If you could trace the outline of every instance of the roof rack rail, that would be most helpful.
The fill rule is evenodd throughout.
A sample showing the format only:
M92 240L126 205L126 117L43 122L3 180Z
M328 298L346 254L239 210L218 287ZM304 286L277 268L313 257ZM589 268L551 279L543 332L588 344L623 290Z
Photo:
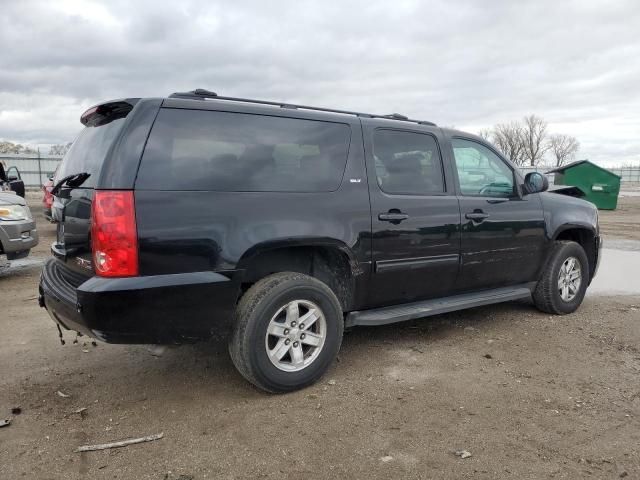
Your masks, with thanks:
M406 121L410 119L406 116L398 113L394 113L390 114L381 116L384 118L399 120L401 120Z
M220 96L216 93L203 89L198 88L192 91L186 92L176 92L169 95L169 98L176 98L204 100L208 98L218 100L248 103L275 106L280 108L293 109L297 109L335 113L353 115L364 118L376 118L396 120L410 122L422 125L436 126L435 123L428 121L411 119L403 115L396 113L384 115L373 114L343 110L317 107L279 102L233 97Z
M197 98L201 99L218 97L217 93L201 88L194 89L196 90L185 92L176 92L171 94L168 98L186 98L190 99Z

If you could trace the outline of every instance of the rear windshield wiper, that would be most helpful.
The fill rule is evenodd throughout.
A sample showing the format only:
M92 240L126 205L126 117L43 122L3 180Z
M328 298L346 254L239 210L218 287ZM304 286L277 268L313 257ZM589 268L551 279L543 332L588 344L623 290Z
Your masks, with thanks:
M72 187L77 187L81 185L85 181L89 178L91 174L84 172L69 175L63 178L55 184L51 191L51 195L56 195L62 186L66 185Z

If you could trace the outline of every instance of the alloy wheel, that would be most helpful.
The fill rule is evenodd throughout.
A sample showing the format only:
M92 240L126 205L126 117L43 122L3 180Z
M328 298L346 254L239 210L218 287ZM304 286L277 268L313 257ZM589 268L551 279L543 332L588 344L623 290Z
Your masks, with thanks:
M327 325L325 317L322 311L315 303L305 300L294 300L281 307L271 319L268 326L265 338L265 344L268 356L272 364L278 369L288 372L297 372L307 367L317 359L324 345L327 334Z
M574 257L568 257L561 266L558 276L558 289L561 299L566 302L572 301L577 295L579 291L582 279L582 272L580 263L578 259Z

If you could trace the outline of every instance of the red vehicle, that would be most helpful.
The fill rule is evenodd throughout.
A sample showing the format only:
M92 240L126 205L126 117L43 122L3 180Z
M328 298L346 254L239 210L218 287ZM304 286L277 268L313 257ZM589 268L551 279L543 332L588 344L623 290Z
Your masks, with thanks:
M47 220L52 221L51 210L53 202L53 196L51 193L54 184L53 179L58 169L54 172L42 186L43 194L43 203L44 215Z

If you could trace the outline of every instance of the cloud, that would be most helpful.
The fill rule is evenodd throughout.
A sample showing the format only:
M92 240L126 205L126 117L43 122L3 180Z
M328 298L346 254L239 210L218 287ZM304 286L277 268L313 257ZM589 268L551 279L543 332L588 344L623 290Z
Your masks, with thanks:
M0 32L0 138L34 144L56 143L71 140L80 128L79 117L86 107L106 99L135 96L164 96L172 92L202 87L227 95L263 98L380 113L397 112L472 131L533 113L548 119L551 130L575 135L582 144L580 156L602 162L625 163L640 160L640 95L635 93L640 82L640 40L636 26L640 24L640 3L635 1L599 2L542 0L537 2L357 1L237 1L233 2L77 1L25 1L3 3Z

